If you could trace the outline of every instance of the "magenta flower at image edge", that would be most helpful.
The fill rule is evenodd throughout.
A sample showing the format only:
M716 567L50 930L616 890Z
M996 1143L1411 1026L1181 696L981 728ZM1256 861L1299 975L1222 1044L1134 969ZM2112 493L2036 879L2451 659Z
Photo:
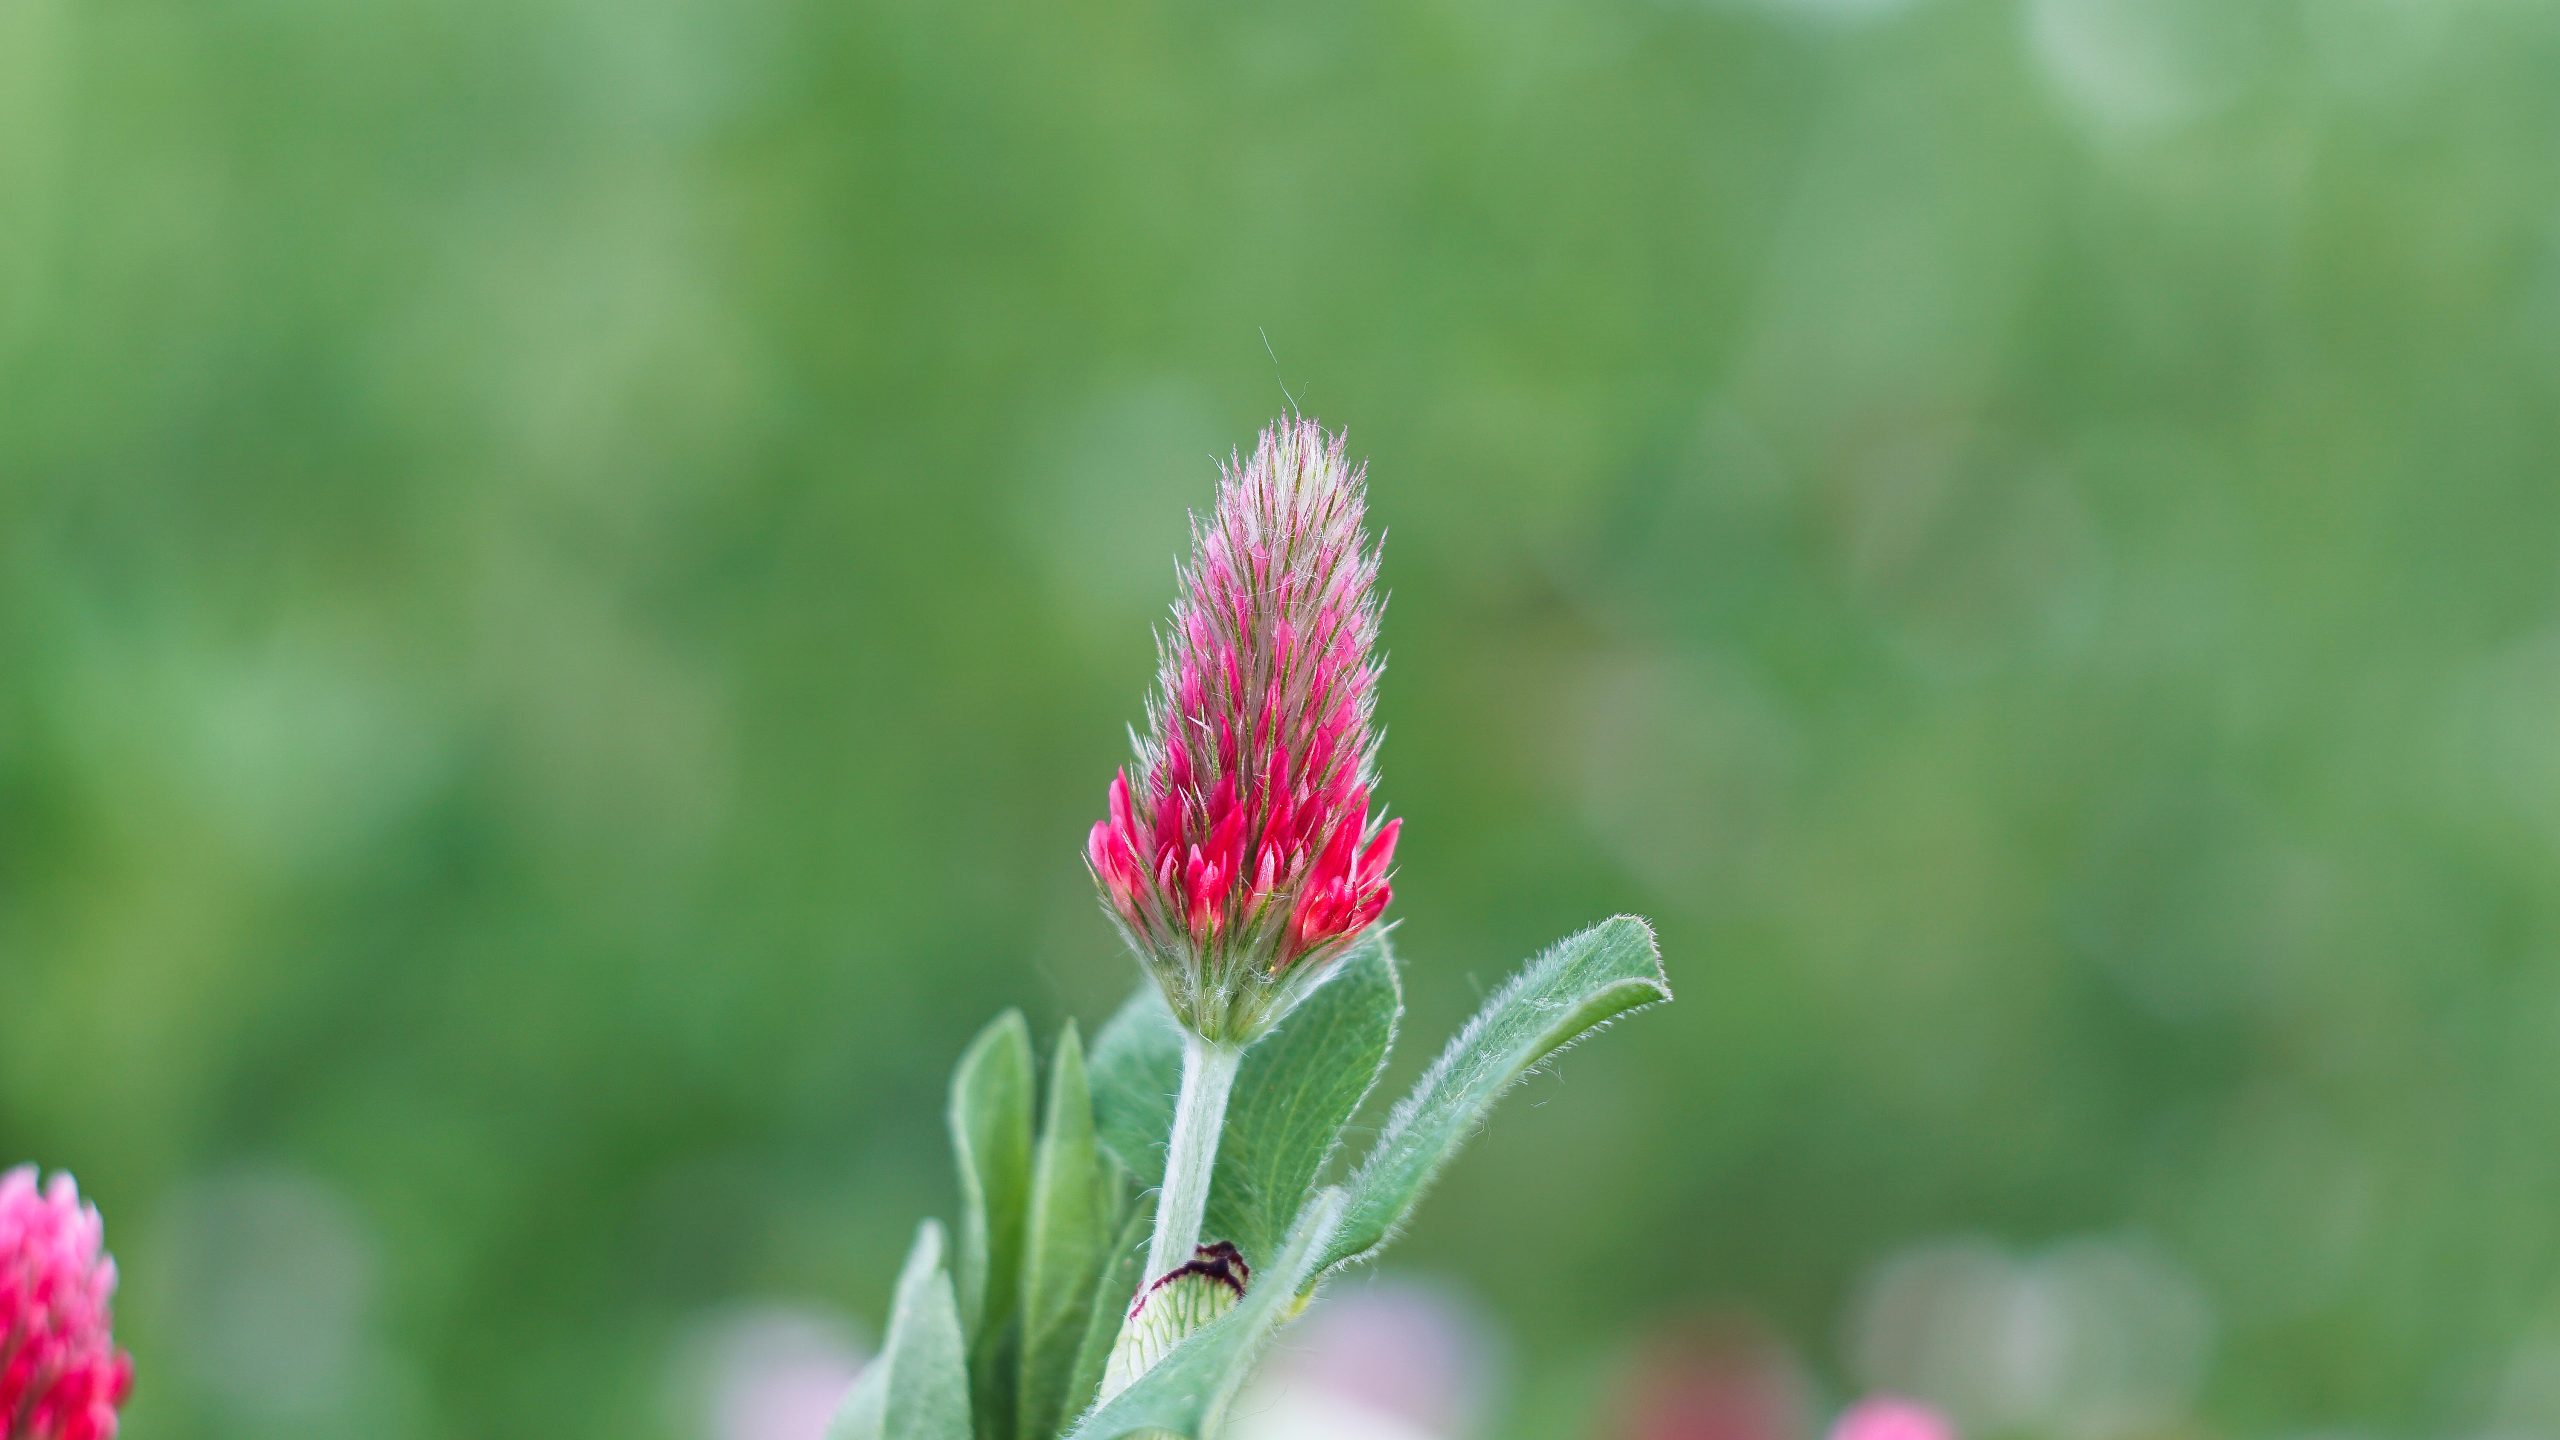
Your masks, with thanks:
M95 1206L83 1204L71 1176L59 1173L40 1187L37 1169L27 1165L0 1175L0 1440L111 1440L117 1430L117 1412L131 1385L131 1358L114 1347L111 1335L111 1301L117 1279L114 1261L103 1253L103 1224Z
M1955 1429L1945 1416L1928 1405L1896 1396L1882 1395L1864 1399L1841 1414L1830 1430L1829 1440L1957 1440Z
M1091 829L1086 855L1109 910L1188 1028L1212 1040L1243 1043L1272 1023L1386 908L1400 822L1373 816L1377 551L1363 533L1365 467L1346 467L1343 438L1306 419L1284 420L1264 431L1249 462L1229 457L1211 515L1193 520L1193 552L1160 654L1160 672L1134 768L1117 773L1108 789L1108 815Z

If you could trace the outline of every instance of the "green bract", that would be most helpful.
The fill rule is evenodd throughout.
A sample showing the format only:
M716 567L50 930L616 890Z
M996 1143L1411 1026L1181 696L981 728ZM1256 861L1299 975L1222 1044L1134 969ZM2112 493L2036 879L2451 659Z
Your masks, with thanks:
M957 1284L945 1263L940 1228L927 1223L901 1277L881 1357L848 1395L829 1440L1108 1440L1142 1433L1208 1440L1269 1341L1332 1270L1377 1255L1502 1093L1566 1046L1620 1015L1670 998L1649 926L1621 916L1550 946L1489 1000L1388 1117L1377 1141L1339 1184L1322 1185L1347 1127L1383 1070L1402 1010L1396 964L1384 933L1362 938L1330 981L1243 1055L1219 1142L1203 1237L1233 1243L1252 1267L1243 1301L1178 1343L1129 1387L1097 1405L1104 1363L1140 1283L1151 1209L1135 1178L1159 1171L1181 1077L1183 1038L1153 985L1143 986L1097 1035L1089 1058L1072 1024L1061 1034L1036 1108L1029 1031L1017 1013L1003 1015L969 1047L954 1078L951 1117L963 1208Z

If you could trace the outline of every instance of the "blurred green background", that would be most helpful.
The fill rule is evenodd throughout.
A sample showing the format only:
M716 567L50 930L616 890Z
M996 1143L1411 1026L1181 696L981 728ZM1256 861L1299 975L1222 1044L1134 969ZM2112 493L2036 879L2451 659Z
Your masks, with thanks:
M2560 1433L2560 11L2537 0L1520 0L1403 5L1096 0L1002 8L924 0L0 0L0 1157L73 1168L107 1211L140 1378L134 1439L701 1436L679 1381L709 1317L769 1304L871 1326L915 1215L951 1209L938 1107L949 1060L995 1007L1097 1021L1131 982L1078 858L1140 702L1188 508L1289 393L1369 457L1390 586L1384 799L1408 820L1397 906L1411 1002L1400 1083L1519 957L1606 912L1655 916L1681 1003L1629 1022L1511 1101L1389 1267L1454 1288L1501 1340L1495 1435L1633 1434L1627 1375L1682 1335L1746 1333L1817 1413L1865 1386L1931 1389L1979 1434L2401 1437Z

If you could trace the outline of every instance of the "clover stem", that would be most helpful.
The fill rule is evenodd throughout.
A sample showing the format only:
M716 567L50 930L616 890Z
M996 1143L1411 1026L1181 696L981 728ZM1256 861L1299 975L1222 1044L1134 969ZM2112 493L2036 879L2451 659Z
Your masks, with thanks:
M1198 1242L1227 1105L1242 1053L1241 1047L1210 1041L1186 1030L1182 1078L1167 1150L1166 1171L1158 1198L1154 1233L1142 1283L1146 1285L1189 1260Z

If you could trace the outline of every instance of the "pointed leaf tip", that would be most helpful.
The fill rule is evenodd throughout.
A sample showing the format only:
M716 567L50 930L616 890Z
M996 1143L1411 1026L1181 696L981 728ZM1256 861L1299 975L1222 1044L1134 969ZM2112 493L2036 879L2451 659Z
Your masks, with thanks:
M922 1225L900 1275L880 1356L867 1367L838 1410L827 1431L827 1440L972 1440L972 1423L965 1346L956 1299L944 1261L943 1229L931 1220Z

